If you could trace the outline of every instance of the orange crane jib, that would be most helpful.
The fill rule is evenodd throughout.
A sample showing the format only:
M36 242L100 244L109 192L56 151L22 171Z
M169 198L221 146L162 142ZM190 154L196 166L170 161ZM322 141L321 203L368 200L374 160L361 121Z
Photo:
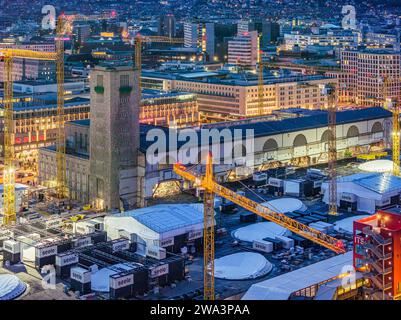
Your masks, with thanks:
M274 222L283 227L299 235L333 251L338 254L342 254L346 252L342 241L328 235L290 218L283 214L274 211L227 188L220 185L209 177L196 175L186 170L186 167L180 164L175 164L173 168L175 173L185 179L194 183L197 187L201 187L228 200L229 200L245 209L258 215L269 221Z

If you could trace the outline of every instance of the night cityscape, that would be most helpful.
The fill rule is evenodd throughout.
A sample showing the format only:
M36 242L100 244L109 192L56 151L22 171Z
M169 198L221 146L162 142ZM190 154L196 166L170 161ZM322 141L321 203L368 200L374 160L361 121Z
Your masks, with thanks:
M293 300L401 300L401 186L400 157L401 53L401 2L396 0L156 0L90 0L52 1L0 0L0 239L0 300L85 300L130 301L152 319L174 316L252 315L252 301Z

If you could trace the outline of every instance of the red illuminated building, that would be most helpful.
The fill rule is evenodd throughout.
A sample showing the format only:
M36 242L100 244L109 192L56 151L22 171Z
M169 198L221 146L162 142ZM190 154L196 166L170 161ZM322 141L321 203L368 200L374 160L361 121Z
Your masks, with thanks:
M364 272L366 278L370 280L370 286L366 291L371 299L397 299L401 294L401 244L401 213L399 208L395 208L384 211L379 211L374 215L358 220L354 222L354 252L353 263L355 268L359 271Z

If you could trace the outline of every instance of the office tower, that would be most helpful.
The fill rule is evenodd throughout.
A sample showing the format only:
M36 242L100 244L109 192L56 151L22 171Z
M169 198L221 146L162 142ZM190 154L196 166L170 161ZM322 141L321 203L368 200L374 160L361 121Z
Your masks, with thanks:
M175 15L169 14L159 18L158 35L163 36L169 37L171 38L176 36L176 20L174 16Z
M249 32L246 32L239 35L228 41L228 63L237 65L242 67L246 67L255 68L258 61L258 35L257 31L253 31Z
M214 57L215 51L215 36L214 23L206 22L188 22L184 24L184 47L199 48L203 52L207 53L207 60L212 61Z

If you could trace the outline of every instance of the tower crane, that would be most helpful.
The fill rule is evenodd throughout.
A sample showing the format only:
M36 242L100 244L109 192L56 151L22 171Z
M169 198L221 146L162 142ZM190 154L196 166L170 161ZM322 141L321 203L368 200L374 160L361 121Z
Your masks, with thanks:
M384 108L392 112L392 121L393 125L392 136L392 150L393 172L392 170L393 175L398 176L400 175L400 125L399 120L400 112L399 101L394 100L389 94L389 86L392 80L386 75L382 80L382 93L384 101Z
M191 182L196 186L204 189L204 280L204 300L214 300L215 297L214 292L214 203L213 199L216 194L240 206L245 209L258 215L265 219L278 224L301 236L329 249L338 254L345 253L344 245L342 241L328 235L292 219L281 213L276 212L225 187L215 182L213 176L213 164L212 155L209 153L207 157L206 166L206 172L204 176L191 172L184 166L180 164L175 164L173 168L174 172L181 177Z
M258 97L258 116L263 116L264 114L264 80L263 76L264 64L262 60L262 54L260 49L261 37L259 37L258 46Z
M73 30L73 26L74 22L94 21L105 20L111 19L116 17L116 13L113 11L109 13L98 14L92 15L73 14L71 15L63 15L64 27L64 34L72 34Z
M337 215L337 180L336 165L337 161L336 132L336 123L337 101L337 97L336 88L334 84L322 86L322 94L326 95L328 100L327 112L328 114L328 160L329 184L329 215Z
M4 171L3 175L4 179L4 193L3 197L4 205L4 213L3 224L8 225L13 224L16 220L15 195L15 159L14 148L15 138L13 112L13 78L12 74L13 68L13 59L16 58L42 60L57 60L57 54L53 52L39 52L30 50L12 49L4 49L0 51L0 56L4 61L5 80L4 83L4 98L5 102L4 115Z
M62 33L63 35L63 25L61 16L58 21L56 43L57 52L42 52L30 50L16 49L6 49L0 50L0 56L4 61L5 78L4 85L4 98L5 102L4 117L4 197L4 214L3 225L10 225L16 221L15 194L15 157L14 148L15 138L13 112L13 79L12 75L13 67L13 59L16 58L40 60L50 60L56 62L57 84L57 112L58 126L57 149L57 169L56 190L58 198L63 198L66 194L66 178L64 126L64 55Z
M66 174L66 155L65 140L64 117L64 41L63 37L65 33L65 28L64 17L60 16L57 21L56 36L56 57L57 89L57 115L58 131L56 145L56 160L57 166L56 189L56 194L58 199L62 199L66 197L68 193L67 189Z
M137 70L139 70L139 91L141 94L141 79L140 79L142 64L142 44L145 43L161 43L180 44L184 43L184 39L182 38L173 38L162 36L143 36L139 34L137 34L134 38L134 48L135 52L134 55L134 65Z

